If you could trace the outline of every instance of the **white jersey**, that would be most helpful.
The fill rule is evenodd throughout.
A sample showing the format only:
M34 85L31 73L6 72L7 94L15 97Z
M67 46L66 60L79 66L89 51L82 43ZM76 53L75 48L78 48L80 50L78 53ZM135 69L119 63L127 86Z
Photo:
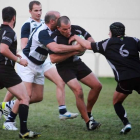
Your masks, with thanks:
M33 30L39 26L39 25L44 24L44 21L42 20L39 22L36 21L31 18L30 18L26 21L25 22L22 27L21 30L21 38L29 38L29 37Z

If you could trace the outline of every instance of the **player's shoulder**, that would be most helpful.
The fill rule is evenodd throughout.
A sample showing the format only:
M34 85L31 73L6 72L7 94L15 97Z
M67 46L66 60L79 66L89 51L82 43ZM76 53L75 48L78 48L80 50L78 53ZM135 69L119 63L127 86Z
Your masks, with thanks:
M51 35L52 38L55 38L57 36L62 36L60 32L58 31L60 30L55 30Z
M29 18L23 23L22 28L30 28L31 21L32 22L33 22L35 21L30 18Z
M126 36L125 39L134 41L138 42L140 40L136 37L132 37Z
M74 29L83 29L81 26L77 25L71 25L71 28Z
M14 30L8 26L6 26L8 25L4 26L0 29L5 33L2 34L8 34L12 36L14 36L16 34Z
M29 24L33 22L35 22L32 18L28 18L24 23L25 25L25 23L29 23Z
M40 24L34 31L36 36L37 35L42 36L47 34L48 35L49 35L48 28L49 27L45 24Z

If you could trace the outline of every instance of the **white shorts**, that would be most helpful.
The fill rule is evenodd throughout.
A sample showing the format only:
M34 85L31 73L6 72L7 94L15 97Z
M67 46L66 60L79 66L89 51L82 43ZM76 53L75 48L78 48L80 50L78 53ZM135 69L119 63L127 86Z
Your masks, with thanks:
M56 65L54 64L52 64L50 58L49 57L49 55L43 64L43 67L44 73Z
M44 85L44 75L43 68L43 64L41 65L37 65L32 62L22 53L21 55L24 60L25 58L28 62L28 66L26 67L23 66L19 64L17 64L17 72L18 74L24 82L26 82L35 83L40 85Z

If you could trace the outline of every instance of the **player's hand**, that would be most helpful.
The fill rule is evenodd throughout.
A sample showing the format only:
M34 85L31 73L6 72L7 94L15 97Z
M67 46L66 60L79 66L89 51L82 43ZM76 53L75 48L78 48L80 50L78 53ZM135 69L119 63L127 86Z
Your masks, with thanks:
M25 68L28 64L28 63L26 59L21 59L19 63L19 64L24 66Z
M79 44L78 44L76 45L75 45L77 49L77 51L82 52L86 50L87 49Z
M72 41L75 41L75 35L73 36L71 36L68 43L70 44Z
M21 55L17 54L15 55L21 59L22 58Z

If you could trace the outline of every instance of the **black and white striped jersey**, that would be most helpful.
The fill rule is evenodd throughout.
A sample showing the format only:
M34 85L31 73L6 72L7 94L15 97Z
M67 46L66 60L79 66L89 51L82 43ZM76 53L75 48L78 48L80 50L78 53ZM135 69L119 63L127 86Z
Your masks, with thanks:
M52 32L46 24L40 24L40 26L34 29L34 30L31 34L29 38L28 44L27 45L23 50L24 55L31 61L36 64L39 65L43 64L46 59L48 55L48 47L47 49L46 45L52 42L54 42L54 41L50 36Z
M139 58L140 46L140 40L136 38L130 37L112 37L112 38L104 40L104 41L93 43L91 43L92 50L96 53L100 53L105 56L114 73L115 77L116 80L118 81L125 80L137 77L140 77L140 62Z

